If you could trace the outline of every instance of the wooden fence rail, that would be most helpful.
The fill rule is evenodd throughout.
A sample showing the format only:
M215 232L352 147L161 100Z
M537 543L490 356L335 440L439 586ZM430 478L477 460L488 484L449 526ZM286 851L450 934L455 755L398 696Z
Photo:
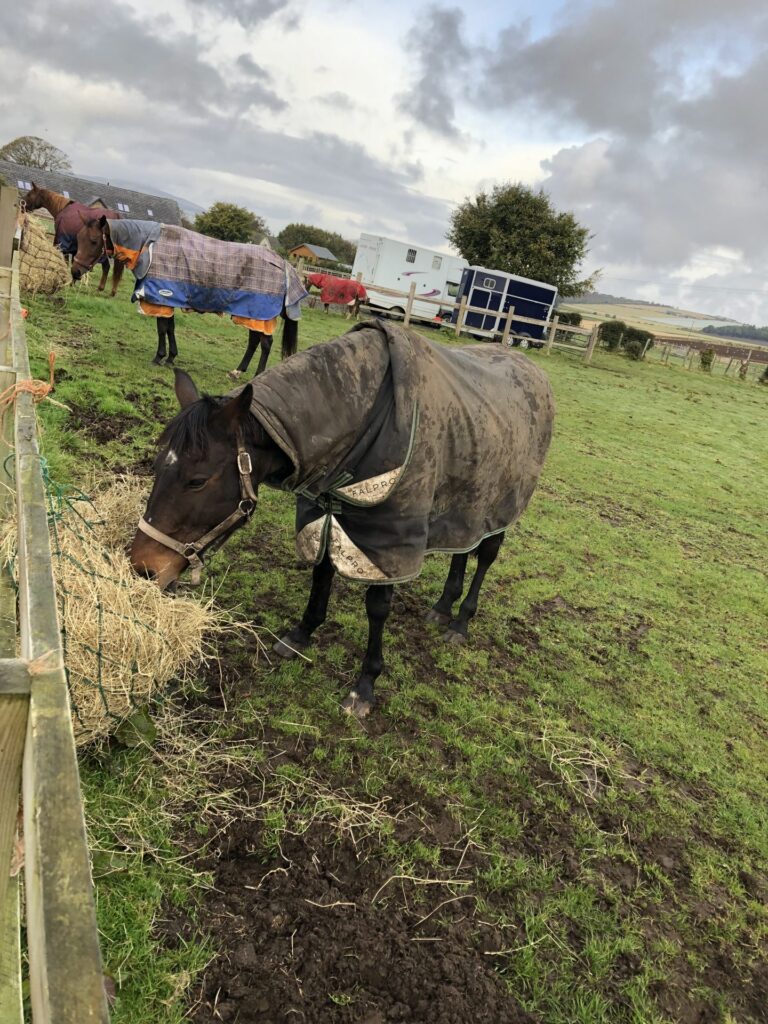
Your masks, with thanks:
M512 331L512 322L544 326L546 331L546 341L545 348L548 355L554 347L582 352L586 363L590 362L597 342L599 325L591 329L560 323L556 315L551 322L514 314L514 306L505 313L482 307L468 306L465 297L456 302L415 295L416 284L412 282L407 292L385 287L362 280L362 273L357 273L356 278L366 289L391 298L403 299L403 319L406 327L413 320L426 320L413 313L414 302L434 306L440 309L457 311L456 321L446 319L445 326L452 329L458 338L462 332L470 334L480 329L466 324L466 314L478 314L497 317L499 324L504 324L500 332L502 343L508 343L510 338L527 337ZM568 344L557 340L557 335L563 333L586 336L586 346ZM303 260L298 260L297 269L303 275L314 272L311 268L304 266Z
M10 876L21 787L23 815L24 899L32 1024L107 1024L108 1019L69 699L62 652L48 528L46 496L40 466L36 419L31 394L18 392L14 410L5 419L6 433L0 454L0 509L7 514L15 498L17 523L18 596L5 569L0 578L0 1021L4 1024L23 1024L19 927L21 920L18 878ZM14 219L7 214L16 201L16 189L0 187L0 387L31 378L18 284L18 253L12 256Z

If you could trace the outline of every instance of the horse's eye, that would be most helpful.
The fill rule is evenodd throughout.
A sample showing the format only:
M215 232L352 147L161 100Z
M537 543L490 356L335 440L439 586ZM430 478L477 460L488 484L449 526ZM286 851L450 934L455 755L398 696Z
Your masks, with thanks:
M187 487L190 489L197 490L203 488L208 481L206 477L196 477L190 479L187 484Z

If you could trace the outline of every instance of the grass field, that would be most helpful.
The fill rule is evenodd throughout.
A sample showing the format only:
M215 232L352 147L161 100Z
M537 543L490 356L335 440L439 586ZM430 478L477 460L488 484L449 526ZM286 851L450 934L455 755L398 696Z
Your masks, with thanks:
M115 1024L176 1024L188 1014L194 1021L538 1021L542 1024L759 1023L768 1006L768 692L768 552L766 547L768 388L598 353L591 367L558 352L531 356L549 372L558 406L555 439L539 490L489 577L467 647L449 648L419 618L439 594L448 560L433 557L420 580L398 589L389 625L380 709L365 727L342 717L338 705L356 671L366 637L361 589L341 583L308 664L270 665L245 643L222 650L222 670L201 675L199 691L160 710L158 740L149 748L112 747L83 757L82 766L105 960L117 989ZM82 483L93 470L149 468L158 428L175 409L170 371L150 366L155 326L135 315L124 292L116 302L81 290L64 301L31 300L27 327L34 371L43 377L48 347L57 349L58 398L72 410L41 406L44 454L56 481ZM256 522L213 558L208 578L223 603L277 633L301 614L309 575L294 564L291 503L286 495L263 491ZM184 315L177 330L181 359L201 387L220 394L244 344L244 332L216 318ZM345 321L309 310L302 324L303 345L344 333ZM399 981L359 972L368 956L390 964ZM408 970L416 972L431 1000L428 1010L405 985Z
M586 323L614 319L621 320L627 324L669 338L679 338L683 344L687 340L699 340L737 346L745 344L737 339L720 338L703 333L698 327L707 326L710 318L693 312L688 315L683 311L666 306L628 303L597 303L565 302L561 308L580 313ZM684 323L676 322L685 319Z

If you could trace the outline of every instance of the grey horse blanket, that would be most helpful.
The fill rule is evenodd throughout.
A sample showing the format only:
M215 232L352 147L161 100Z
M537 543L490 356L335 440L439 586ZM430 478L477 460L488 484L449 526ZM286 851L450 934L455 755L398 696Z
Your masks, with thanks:
M506 529L520 517L534 491L551 439L554 410L552 394L545 374L522 354L489 344L453 348L432 342L417 333L380 320L359 324L345 335L299 354L254 379L251 411L293 464L293 471L279 486L297 494L296 541L300 559L317 564L327 550L335 567L344 577L368 583L402 582L418 575L427 551L467 552L488 536Z
M227 313L244 319L269 321L279 315L285 306L287 316L297 321L300 317L300 302L308 294L293 266L267 247L223 241L179 227L147 221L121 220L110 224L110 234L116 255L125 261L137 279L133 299L159 306L193 309L200 312Z

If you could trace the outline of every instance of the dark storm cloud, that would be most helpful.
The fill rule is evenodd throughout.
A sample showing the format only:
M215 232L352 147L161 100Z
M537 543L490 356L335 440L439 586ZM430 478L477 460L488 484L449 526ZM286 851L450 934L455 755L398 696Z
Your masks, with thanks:
M99 19L93 19L93 5L79 0L68 3L66 19L57 19L58 5L50 0L39 0L19 7L15 14L13 38L6 41L16 54L26 57L33 68L43 67L79 76L85 81L120 85L137 90L152 100L160 121L171 104L187 112L199 114L211 110L242 110L259 103L273 110L283 109L285 103L273 91L255 83L242 88L229 86L218 70L206 61L204 48L196 36L178 31L164 18L158 17L152 24L139 18L124 4L103 5ZM55 19L59 21L54 33L46 27ZM73 92L72 103L78 100Z
M473 53L462 37L463 12L457 8L443 8L431 6L424 17L420 16L405 44L406 50L415 56L417 78L411 87L398 99L399 109L430 130L449 139L459 138L461 134L455 123L454 86L461 78L462 71Z
M460 97L509 126L511 134L519 122L535 128L538 139L553 133L586 138L581 144L565 147L543 165L542 183L559 207L569 209L593 232L593 265L635 267L639 281L654 278L669 282L693 264L713 267L709 280L731 281L739 272L721 249L731 250L751 273L768 272L768 241L763 227L768 217L768 137L764 128L764 98L768 92L768 8L762 0L646 0L564 5L543 34L526 21L509 23L491 51L474 48L462 37L462 20L454 8L431 9L432 26L452 26L440 43L423 42L417 53L421 75L403 106L420 122L440 126L448 137L457 132L453 103ZM446 113L442 123L434 107Z

